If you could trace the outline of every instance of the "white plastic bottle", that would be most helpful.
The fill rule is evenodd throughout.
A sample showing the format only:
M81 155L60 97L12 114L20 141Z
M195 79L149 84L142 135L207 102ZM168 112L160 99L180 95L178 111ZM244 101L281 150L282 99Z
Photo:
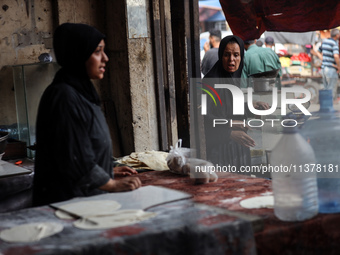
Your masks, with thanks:
M316 168L317 172L319 211L321 213L340 213L340 129L340 112L333 109L333 90L319 90L320 111L314 112L309 120L302 126L301 131L302 136L310 143L315 153L317 166Z
M270 165L272 168L271 177L272 175L272 184L274 196L274 213L280 220L287 221L302 221L314 217L318 212L318 200L316 175L315 171L310 171L314 163L315 165L315 156L312 148L298 132L295 127L285 127L281 138L273 150L270 157Z

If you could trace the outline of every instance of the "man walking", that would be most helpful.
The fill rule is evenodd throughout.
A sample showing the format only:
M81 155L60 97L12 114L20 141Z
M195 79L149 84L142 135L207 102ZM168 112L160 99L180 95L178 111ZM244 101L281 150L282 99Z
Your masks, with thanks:
M275 46L275 43L273 37L269 36L268 35L265 39L265 46L268 48L273 49L273 46Z
M246 52L244 58L244 65L242 73L242 78L247 78L251 75L263 72L270 71L277 69L279 69L279 72L277 80L276 85L281 90L281 85L280 78L282 74L281 65L279 58L273 50L269 48L258 47L256 44L256 40L249 40L245 42L245 46ZM250 85L249 79L246 80L248 82L242 81L242 87L249 87Z
M204 56L202 60L201 69L203 75L206 75L208 72L214 65L218 60L218 49L220 44L221 38L221 32L220 30L212 29L214 30L210 30L209 41L204 44L204 48L205 52Z
M321 46L318 51L316 51L317 55L322 61L322 72L324 89L333 91L333 99L335 94L334 92L337 88L338 74L340 70L339 51L338 41L340 37L340 31L337 29L331 29L331 38L328 38L323 41Z

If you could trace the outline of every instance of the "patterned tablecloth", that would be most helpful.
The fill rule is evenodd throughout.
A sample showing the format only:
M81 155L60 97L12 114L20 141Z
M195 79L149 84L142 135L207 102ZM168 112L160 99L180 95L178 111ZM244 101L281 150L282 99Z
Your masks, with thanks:
M0 240L0 255L21 254L142 254L278 254L339 254L340 248L340 214L320 214L309 220L302 222L281 222L275 216L272 208L246 209L240 206L240 201L247 198L272 194L271 184L270 180L243 175L227 174L216 182L200 185L194 185L193 180L186 176L177 175L167 171L161 172L151 171L138 174L144 186L152 185L185 192L192 195L192 199L177 201L150 208L149 211L158 212L157 217L131 226L102 230L81 230L72 226L72 222L68 220L61 220L55 217L53 209L47 206L0 214L0 231L21 224L43 221L55 221L63 224L64 230L56 235L31 243L7 243Z
M216 182L202 185L193 185L193 180L188 177L174 174L168 171L164 172L149 172L140 174L140 179L144 185L157 185L186 192L193 195L193 201L216 207L226 209L237 214L240 213L259 217L263 220L256 220L253 225L257 254L266 254L270 255L277 254L313 254L317 255L322 254L340 254L340 214L319 214L313 218L303 222L284 222L275 217L273 209L266 208L254 209L246 209L240 206L239 202L244 199L252 197L272 194L271 181L266 179L259 178L255 178L245 175L227 174Z
M151 206L150 201L146 203L138 203L144 199L138 195L142 193L145 197L144 189L148 186L132 192L106 194L104 199L111 199L120 201L124 208L129 208L131 204L147 206L149 211L157 213L156 217L144 221L137 224L115 228L99 230L84 230L76 228L72 225L73 220L61 220L55 216L55 210L47 206L21 210L9 213L0 214L0 231L22 224L38 222L57 222L62 224L64 228L61 232L36 242L24 243L8 243L0 240L0 255L16 255L23 254L28 255L39 254L79 254L83 255L124 254L221 254L256 254L254 238L251 222L239 218L228 214L225 210L195 203L190 199L178 200L171 203L168 198L166 204ZM157 199L163 188L159 188L154 191L152 200L159 204L163 199Z

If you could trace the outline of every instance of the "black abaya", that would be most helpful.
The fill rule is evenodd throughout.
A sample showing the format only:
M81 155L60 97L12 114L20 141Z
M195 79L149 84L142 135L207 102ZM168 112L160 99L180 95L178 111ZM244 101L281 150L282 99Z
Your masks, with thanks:
M62 66L56 75L51 85L45 90L39 105L36 129L36 138L37 148L35 162L35 168L33 198L34 205L41 205L65 200L79 196L89 196L104 193L98 188L107 183L113 176L112 146L109 130L104 116L100 107L100 101L95 89L86 72L85 63L97 47L99 42L106 37L94 28L84 24L75 24L65 23L57 28L54 35L54 48L58 64Z
M232 166L239 170L241 166L247 166L251 165L251 157L249 148L238 143L231 138L231 128L227 125L217 125L213 128L213 119L227 119L230 124L230 120L245 120L247 115L233 115L233 98L231 92L226 89L216 89L221 98L222 105L218 104L215 106L211 99L208 101L207 114L204 119L206 144L207 159L216 165L230 167ZM208 84L212 87L216 84L231 84L240 87L240 79L243 67L244 49L243 41L238 36L227 36L221 41L219 49L219 60L203 79L203 84ZM240 48L241 60L238 70L233 73L225 71L222 63L223 53L227 45L232 40L237 42Z

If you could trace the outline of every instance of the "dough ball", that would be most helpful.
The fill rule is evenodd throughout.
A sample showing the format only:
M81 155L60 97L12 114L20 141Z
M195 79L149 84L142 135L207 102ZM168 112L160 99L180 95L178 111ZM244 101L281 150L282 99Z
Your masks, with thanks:
M218 177L216 173L214 172L210 173L209 174L209 182L216 182L218 179Z
M182 168L183 168L185 162L182 156L175 156L171 158L167 161L167 164L171 172L179 174L187 174L185 173L184 173Z
M190 173L190 164L188 163L186 164L182 167L182 173L186 175L189 175Z
M214 165L210 162L204 160L198 159L189 159L190 164L187 165L190 167L190 177L194 179L195 179L195 184L203 184L217 181L218 177L214 171L215 171Z

